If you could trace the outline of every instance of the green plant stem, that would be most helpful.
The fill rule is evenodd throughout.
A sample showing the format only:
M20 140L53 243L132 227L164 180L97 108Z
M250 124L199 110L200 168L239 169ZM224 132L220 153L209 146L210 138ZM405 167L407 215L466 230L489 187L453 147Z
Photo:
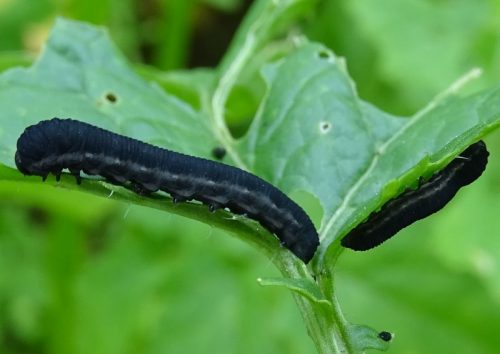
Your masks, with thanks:
M253 8L230 50L219 67L220 77L214 92L211 103L214 131L218 139L225 147L234 162L238 167L246 169L245 164L233 149L233 139L226 126L224 118L225 105L230 93L242 71L248 64L272 27L280 17L300 1L285 1L270 3L259 1ZM319 284L326 288L319 288L323 294L329 294L325 298L331 302L315 302L295 292L293 295L306 325L307 330L320 354L328 354L353 353L353 349L349 346L345 320L333 292L333 278L331 273L327 272L317 278ZM314 282L313 277L306 266L288 253L281 253L272 258L285 278L310 281Z
M165 202L165 197L157 197L143 198L128 190L118 187L111 193L105 186L112 187L100 181L85 181L86 192L110 199L125 201L165 211L194 219L227 231L266 254L274 263L285 278L307 281L317 284L323 299L328 301L316 302L294 292L293 296L305 323L308 332L320 354L345 354L354 353L349 343L346 329L348 324L344 319L333 290L333 273L324 270L314 279L311 270L301 261L284 248L278 246L278 241L268 235L266 231L258 232L253 224L242 219L231 223L227 223L227 217L217 217L217 215L224 215L223 211L215 215L209 212L205 206L191 203L176 204ZM18 172L4 166L1 171L5 178L10 177L11 181L6 179L2 181L2 190L14 193L19 197L19 184L24 185L26 193L31 194L30 185L40 189L39 178L21 176ZM61 181L57 182L53 178L49 178L42 188L50 188L51 185L70 190L80 190L80 186L74 183L73 177L63 173ZM333 269L330 263L328 269Z
M219 79L212 96L209 108L214 134L224 147L236 166L248 171L248 166L240 157L234 148L234 140L225 122L225 110L227 101L242 72L249 64L253 59L258 49L271 37L273 26L286 19L291 23L296 16L290 15L296 7L307 1L302 0L259 0L254 4L250 10L218 68L219 75Z
M316 280L319 285L321 291L330 304L320 303L313 302L301 295L294 293L293 295L306 326L309 335L313 341L319 354L344 354L355 353L348 339L347 328L348 324L345 319L333 291L333 274L327 270L324 274L317 276ZM307 267L301 262L289 255L284 254L279 258L275 259L275 264L286 278L314 280Z
M165 20L163 21L161 31L162 35L159 39L159 45L160 51L157 56L155 64L164 70L170 70L185 67L187 52L191 35L190 30L191 26L190 21L190 16L194 5L194 1L190 0L179 1L163 0L161 2L165 15Z

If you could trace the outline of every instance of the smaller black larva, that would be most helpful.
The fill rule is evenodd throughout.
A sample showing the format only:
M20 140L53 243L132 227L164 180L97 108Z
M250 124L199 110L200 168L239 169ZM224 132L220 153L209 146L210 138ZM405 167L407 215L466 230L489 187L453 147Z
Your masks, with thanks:
M367 220L353 229L342 239L341 244L345 247L358 251L368 250L379 245L390 238L405 227L438 211L442 208L455 196L459 189L471 183L481 176L487 164L489 154L483 141L480 141L470 146L444 168L414 190L408 190L388 202L377 212L372 213Z
M302 208L277 188L260 178L243 170L217 162L182 154L161 148L96 127L76 120L53 118L27 128L18 139L15 161L17 167L24 175L38 175L45 179L49 173L55 174L58 180L63 169L68 169L80 183L80 170L90 175L99 175L114 183L128 186L141 195L146 195L160 190L169 193L175 202L196 200L208 205L211 212L221 208L227 208L235 214L244 214L249 218L257 221L265 228L276 235L284 246L306 263L311 260L319 243L318 234L312 222Z

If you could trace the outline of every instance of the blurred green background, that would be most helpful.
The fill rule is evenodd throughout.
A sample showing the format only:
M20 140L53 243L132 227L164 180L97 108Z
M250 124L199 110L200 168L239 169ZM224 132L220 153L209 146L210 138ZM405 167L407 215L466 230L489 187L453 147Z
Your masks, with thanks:
M18 354L33 353L314 353L314 347L307 335L291 296L283 289L258 287L257 277L279 276L270 261L240 242L204 225L165 213L66 190L0 181L0 353ZM491 154L489 167L480 181L462 191L445 210L407 229L384 246L364 254L346 252L337 268L339 299L350 321L397 333L389 353L497 353L500 347L500 248L500 133L486 138ZM334 0L318 2L317 9L299 25L311 39L323 42L347 59L348 69L355 80L361 97L394 114L411 114L475 65L484 68L483 77L467 87L472 91L498 83L500 72L500 0ZM57 15L105 25L118 46L139 69L145 64L165 71L216 65L251 1L221 0L0 0L0 69L30 64L39 52ZM247 125L250 114L229 122L235 132Z

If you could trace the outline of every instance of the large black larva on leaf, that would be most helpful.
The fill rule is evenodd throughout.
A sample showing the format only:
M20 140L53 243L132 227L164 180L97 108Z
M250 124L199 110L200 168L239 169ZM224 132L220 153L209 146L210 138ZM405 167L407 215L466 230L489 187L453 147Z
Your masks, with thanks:
M244 214L248 217L257 221L265 228L276 235L284 246L307 264L312 258L319 243L318 235L312 222L304 210L273 185L254 175L237 168L220 163L167 150L75 120L54 118L26 128L18 140L15 161L18 169L25 175L38 175L45 179L49 173L54 173L59 180L62 170L66 168L80 181L80 170L90 175L99 175L112 182L129 186L139 194L148 194L160 190L169 193L175 202L196 200L208 205L211 211L226 207L236 214Z
M442 170L423 183L416 190L409 190L388 202L377 212L371 214L367 221L357 226L342 239L341 244L345 247L358 251L368 250L379 245L390 238L402 229L416 221L424 218L440 210L453 198L460 188L471 183L480 177L486 166L489 154L484 143L480 141L470 146Z

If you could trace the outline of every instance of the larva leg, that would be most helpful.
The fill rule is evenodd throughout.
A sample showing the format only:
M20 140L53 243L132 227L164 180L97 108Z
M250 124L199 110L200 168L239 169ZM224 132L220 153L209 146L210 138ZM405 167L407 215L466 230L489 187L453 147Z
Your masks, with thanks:
M77 184L79 185L81 184L81 180L80 171L79 169L69 169L70 172L76 179Z
M149 190L145 188L144 187L144 186L139 183L135 182L131 182L130 186L133 191L138 194L142 196L146 196L152 193Z
M178 203L187 201L187 198L183 197L179 195L173 194L171 194L172 200L174 204L177 204Z
M222 207L223 206L217 203L215 203L213 202L208 204L209 210L211 213L215 213L214 212Z
M59 182L61 177L62 171L61 169L54 169L50 172L55 176L57 182Z

